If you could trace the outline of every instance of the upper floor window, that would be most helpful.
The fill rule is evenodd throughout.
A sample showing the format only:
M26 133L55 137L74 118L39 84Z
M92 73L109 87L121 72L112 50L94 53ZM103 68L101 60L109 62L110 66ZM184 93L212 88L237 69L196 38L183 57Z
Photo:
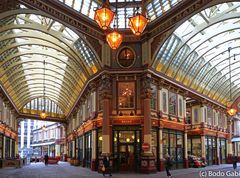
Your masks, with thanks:
M179 116L183 116L183 101L181 97L179 100Z
M194 122L195 124L199 122L198 117L199 117L198 112L198 108L194 108Z
M166 92L164 92L162 93L163 103L163 112L167 112L167 96Z
M135 83L133 82L119 82L118 85L118 106L120 109L129 108L134 108L135 106Z
M176 117L177 111L177 97L176 93L169 92L169 114L171 115L175 115Z
M213 119L213 109L209 107L207 107L207 116L208 120L207 118L207 123L210 125L212 125Z
M152 90L151 105L151 109L156 110L157 102L157 87L154 85L151 86Z

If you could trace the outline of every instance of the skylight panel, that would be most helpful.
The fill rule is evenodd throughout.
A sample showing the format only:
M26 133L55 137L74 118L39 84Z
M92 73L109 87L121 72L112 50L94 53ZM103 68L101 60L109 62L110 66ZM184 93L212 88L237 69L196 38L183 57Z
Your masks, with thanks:
M65 0L65 4L71 7L73 7L73 0Z

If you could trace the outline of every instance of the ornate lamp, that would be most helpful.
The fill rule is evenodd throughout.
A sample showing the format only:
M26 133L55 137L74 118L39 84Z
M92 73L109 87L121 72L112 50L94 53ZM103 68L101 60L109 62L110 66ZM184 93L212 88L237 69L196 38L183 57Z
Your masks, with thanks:
M134 35L135 34L136 36L140 36L144 30L147 25L148 21L148 20L145 16L145 15L139 13L139 7L137 7L137 12L135 16L129 18L129 24L128 24Z
M114 13L108 6L108 0L106 3L106 0L103 0L103 4L101 8L97 9L95 12L94 20L96 21L100 28L104 29L102 30L107 30L109 27L113 19L115 14Z
M107 33L106 40L111 48L113 49L117 49L120 45L122 42L123 38L122 34L118 33L115 28L114 31L108 34Z
M237 111L236 109L232 107L231 103L232 99L231 86L231 68L230 53L231 49L229 46L228 50L229 58L229 74L230 78L229 76L230 84L230 101L228 106L227 107L227 113L230 115L228 116L232 116L236 115Z
M45 111L45 59L43 62L44 67L43 76L43 101L44 103L42 113L41 111L40 116L43 120L44 119L48 116L47 115Z

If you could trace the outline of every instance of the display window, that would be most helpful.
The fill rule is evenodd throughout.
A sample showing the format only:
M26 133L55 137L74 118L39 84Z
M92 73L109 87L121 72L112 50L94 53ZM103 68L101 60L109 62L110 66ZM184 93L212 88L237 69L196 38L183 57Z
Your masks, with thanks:
M169 103L168 101L169 105L169 114L175 116L177 115L177 94L175 93L169 92Z
M135 107L135 82L119 82L118 85L118 105L119 109L130 109Z
M177 131L176 130L164 129L163 132L163 155L164 159L168 154L170 156L173 162L173 169L176 169L183 168L183 162L184 146L183 148L184 143L183 136L183 132Z

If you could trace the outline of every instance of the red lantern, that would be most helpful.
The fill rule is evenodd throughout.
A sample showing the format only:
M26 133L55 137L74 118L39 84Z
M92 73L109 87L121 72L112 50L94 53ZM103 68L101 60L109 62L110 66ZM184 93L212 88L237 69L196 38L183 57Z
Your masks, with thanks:
M129 24L128 24L133 33L138 36L141 35L145 28L147 24L148 19L143 15L139 13L136 14L136 15L130 18L129 19Z
M120 45L122 43L123 37L122 35L115 30L114 31L108 34L107 33L106 40L111 48L113 49L117 49Z
M103 5L102 8L96 10L95 13L94 20L96 21L100 28L102 28L104 30L108 29L108 28L110 25L113 19L115 14L114 13L110 8L106 7L106 5Z

